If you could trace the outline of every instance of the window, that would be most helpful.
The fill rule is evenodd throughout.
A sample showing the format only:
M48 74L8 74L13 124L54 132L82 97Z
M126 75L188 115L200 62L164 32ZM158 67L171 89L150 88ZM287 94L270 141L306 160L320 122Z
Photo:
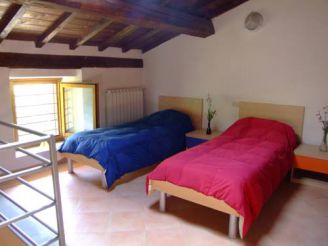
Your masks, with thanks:
M61 102L62 120L62 130L63 136L68 136L76 132L86 130L94 129L96 125L96 107L95 84L89 84L69 83L71 84L61 83L60 86L60 96Z
M66 136L78 131L93 129L96 127L95 84L72 84L60 83L60 79L20 79L18 80L11 80L11 90L12 94L14 122L19 125L43 132L43 133L55 135L59 140ZM16 140L23 141L32 139L33 135L18 131L15 134Z

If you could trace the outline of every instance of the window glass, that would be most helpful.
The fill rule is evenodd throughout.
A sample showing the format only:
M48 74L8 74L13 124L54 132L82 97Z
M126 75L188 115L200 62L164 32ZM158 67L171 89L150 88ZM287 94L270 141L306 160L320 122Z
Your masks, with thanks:
M33 84L23 83L18 83L13 85L13 92L15 103L16 123L19 125L42 132L48 134L59 135L58 115L57 92L57 88L56 84L52 83L44 83L46 84L38 83ZM17 132L19 142L22 141L33 139L34 136L25 132L19 131Z

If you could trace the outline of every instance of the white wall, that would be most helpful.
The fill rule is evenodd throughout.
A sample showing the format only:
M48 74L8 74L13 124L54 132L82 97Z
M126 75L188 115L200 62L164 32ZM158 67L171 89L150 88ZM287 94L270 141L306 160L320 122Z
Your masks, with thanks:
M307 143L318 144L322 137L321 128L315 116L316 111L328 103L328 48L328 0L252 0L213 20L217 34L204 39L182 35L145 54L144 61L143 79L147 90L147 111L151 112L157 109L158 95L205 97L208 92L212 95L215 107L218 111L215 124L220 130L224 130L237 119L238 108L232 106L232 102L241 100L296 105L304 105L306 109L303 139ZM251 11L258 11L264 15L264 25L256 31L247 31L242 24L245 18Z
M12 118L11 103L10 95L9 80L9 69L7 68L0 67L0 90L1 94L0 99L0 120L3 121L7 122L11 122ZM1 158L0 159L0 165L6 167L11 162L13 155L14 151L2 150L4 151L0 151ZM13 132L8 127L0 126L0 139L3 141L12 141L13 139Z

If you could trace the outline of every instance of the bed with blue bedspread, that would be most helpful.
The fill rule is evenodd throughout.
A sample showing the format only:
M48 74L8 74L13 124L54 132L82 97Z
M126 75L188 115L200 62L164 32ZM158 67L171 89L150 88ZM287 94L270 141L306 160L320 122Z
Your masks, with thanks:
M163 110L137 121L110 128L101 128L89 131L80 132L73 135L66 139L59 149L59 152L64 153L80 154L96 160L105 170L107 185L109 187L118 179L125 174L159 162L185 148L185 133L193 130L191 119L186 114L173 110Z

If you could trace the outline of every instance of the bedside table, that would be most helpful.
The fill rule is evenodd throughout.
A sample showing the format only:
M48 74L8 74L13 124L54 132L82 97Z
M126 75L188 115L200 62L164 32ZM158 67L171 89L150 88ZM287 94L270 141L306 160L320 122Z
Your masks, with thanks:
M315 145L301 144L296 148L294 152L295 154L295 158L294 162L293 169L300 169L324 174L328 174L328 152L323 152L319 151L319 147ZM291 178L292 180L293 178L293 171L292 169Z
M186 133L186 147L189 148L193 147L205 142L214 138L218 136L222 133L218 131L212 131L212 134L208 135L206 134L206 130L204 129L199 129L197 130L196 130Z

